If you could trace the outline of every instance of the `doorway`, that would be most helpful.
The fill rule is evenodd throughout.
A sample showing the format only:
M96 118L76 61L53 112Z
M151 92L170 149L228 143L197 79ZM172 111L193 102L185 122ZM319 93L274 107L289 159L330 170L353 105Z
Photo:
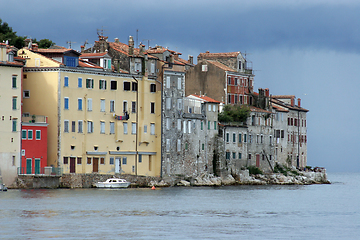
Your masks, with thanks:
M70 173L75 173L76 171L75 172L75 168L76 164L75 166L76 158L74 157L70 157Z
M98 172L99 158L98 157L94 157L93 160L93 172Z

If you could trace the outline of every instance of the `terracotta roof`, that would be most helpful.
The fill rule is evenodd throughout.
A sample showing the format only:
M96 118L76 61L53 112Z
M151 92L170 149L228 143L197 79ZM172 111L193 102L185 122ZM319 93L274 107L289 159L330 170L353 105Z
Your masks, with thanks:
M193 96L197 98L199 98L207 102L216 103L220 103L222 102L213 99L207 96L203 95L200 95L192 94L188 96Z
M298 111L308 112L309 110L306 109L298 106L297 105L291 106L291 104L289 104L277 99L271 98L270 101L275 104L277 104L285 108ZM292 95L287 95L290 96L294 96Z
M72 49L63 48L57 49L44 49L40 48L36 50L32 49L32 51L42 53L64 53L70 51L72 51ZM74 49L73 51L75 51Z
M203 58L207 59L214 58L221 58L236 57L240 54L242 53L238 52L234 52L220 53L216 53L204 52L206 53L201 53L198 55L198 59L201 58L199 59Z
M103 68L93 63L80 59L79 60L79 67L94 68L99 69L103 69Z
M21 67L24 66L24 63L19 61L11 62L7 61L1 62L0 60L0 65L5 66L17 66Z
M187 65L192 65L192 66L195 64L192 64L188 61L184 59L180 58L178 58L177 61L179 61Z
M228 71L235 72L237 71L219 62L211 60L206 61L221 69L225 71Z
M272 112L259 108L253 106L249 106L250 110L253 112L269 113L271 114Z
M281 99L288 99L295 98L295 95L272 95L272 98Z
M82 58L87 57L101 57L107 54L107 52L102 52L104 53L83 53L79 56Z
M120 52L128 56L130 56L129 53L129 46L126 44L119 42L120 43L113 42L109 42L109 46L115 50ZM140 56L139 53L140 55L140 50L138 48L134 48L133 54L134 52L133 56Z
M288 110L279 106L275 105L276 104L271 104L273 108L277 111L282 112L288 112Z
M166 52L164 51L168 51L172 53L177 55L181 55L181 53L171 50L170 49L159 46L152 48L146 50L145 52L151 54L160 54Z

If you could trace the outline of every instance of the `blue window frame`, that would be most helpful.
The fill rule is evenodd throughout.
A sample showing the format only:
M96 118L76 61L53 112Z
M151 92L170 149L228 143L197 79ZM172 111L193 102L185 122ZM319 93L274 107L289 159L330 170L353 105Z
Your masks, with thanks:
M64 87L68 87L69 85L69 81L67 80L69 80L67 76L65 76L64 79Z
M82 88L82 78L78 78L78 88Z
M69 98L65 97L64 100L64 109L68 110L69 108Z
M110 165L113 165L114 163L114 157L110 157Z
M127 157L123 157L123 161L122 164L125 165L127 164Z
M140 164L142 161L142 155L138 155L138 160Z
M78 110L82 110L82 99L80 98L78 98Z

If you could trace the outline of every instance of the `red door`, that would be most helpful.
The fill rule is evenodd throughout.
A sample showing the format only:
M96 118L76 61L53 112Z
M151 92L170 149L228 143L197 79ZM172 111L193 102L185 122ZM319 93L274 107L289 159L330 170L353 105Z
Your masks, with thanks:
M73 157L70 157L70 173L75 173L75 159L77 158Z
M93 159L93 172L98 172L99 158L95 157Z
M256 156L256 167L260 167L260 156L258 153Z

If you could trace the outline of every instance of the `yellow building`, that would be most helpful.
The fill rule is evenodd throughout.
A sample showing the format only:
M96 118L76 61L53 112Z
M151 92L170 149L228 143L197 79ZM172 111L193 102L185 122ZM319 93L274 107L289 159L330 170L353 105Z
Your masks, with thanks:
M32 114L48 116L48 165L62 168L63 173L96 173L110 174L121 173L138 175L159 176L161 164L161 98L160 89L156 90L155 81L142 76L109 72L96 65L79 59L79 53L70 49L39 49L35 48L29 49L25 48L18 51L18 55L26 59L28 63L24 69L24 77L23 88L27 93L29 97L23 99L23 113L28 112Z
M1 85L0 92L0 176L6 185L11 185L17 177L17 167L20 167L21 153L21 109L21 79L23 63L15 60L14 55L6 44L0 43L0 81Z

